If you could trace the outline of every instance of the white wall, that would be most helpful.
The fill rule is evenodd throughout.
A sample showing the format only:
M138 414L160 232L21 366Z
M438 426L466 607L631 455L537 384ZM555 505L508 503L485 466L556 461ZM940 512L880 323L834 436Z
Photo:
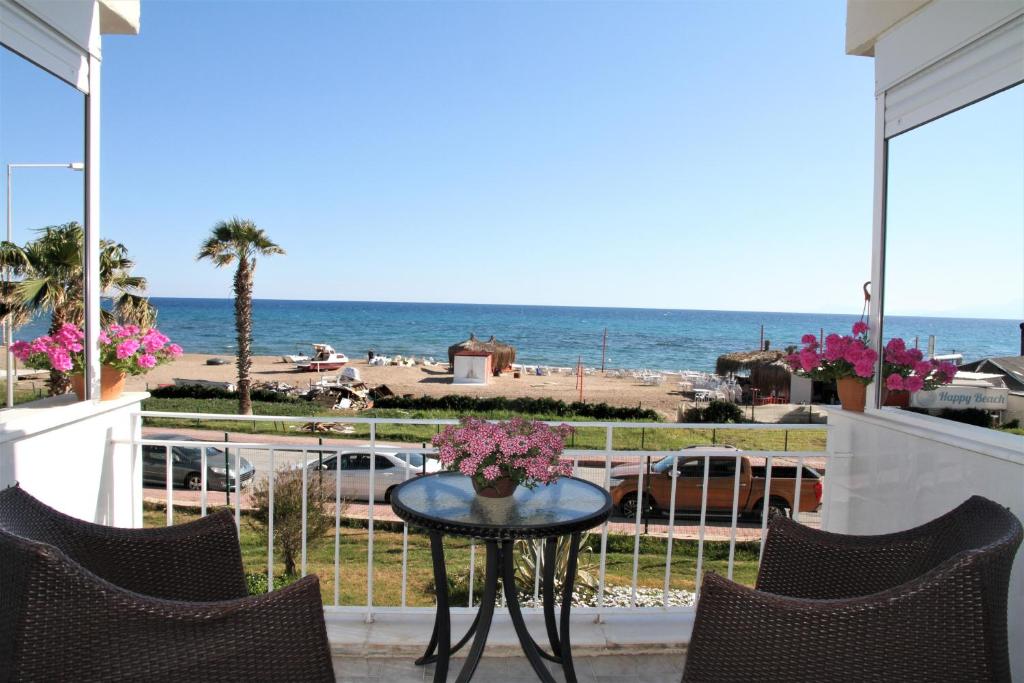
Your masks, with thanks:
M131 441L132 415L140 410L140 401L149 394L131 393L109 402L77 402L72 395L45 399L0 413L0 489L17 482L29 493L62 512L87 521L108 525L126 527L141 527L141 475L137 473L133 450L129 443L116 444L112 441Z
M488 380L486 368L486 362L487 358L483 356L461 356L457 355L454 357L453 378L453 383L458 384L486 384Z
M1002 504L1024 521L1024 437L892 409L857 414L830 409L829 462L823 504L823 528L839 533L874 534L903 530L929 521L958 505L972 495L980 495ZM1010 579L1009 638L1014 679L1024 680L1024 552L1018 553Z

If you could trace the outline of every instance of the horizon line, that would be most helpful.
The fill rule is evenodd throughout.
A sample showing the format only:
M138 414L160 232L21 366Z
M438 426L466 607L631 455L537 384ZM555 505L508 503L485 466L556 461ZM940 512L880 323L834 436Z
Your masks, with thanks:
M316 298L300 299L265 297L254 297L253 301L328 303L381 304L402 304L448 306L485 306L531 308L562 308L566 309L581 308L599 310L622 310L721 313L731 313L800 315L857 316L857 313L810 311L749 310L729 309L672 308L633 306L611 306L552 304L523 304L464 302L392 301L374 300L320 299ZM896 318L902 317L968 320L981 320L1018 321L1017 317L982 317L972 316L911 314L899 313L888 316ZM234 297L152 296L148 299L179 299L199 301L233 301ZM1019 319L1024 325L1024 315Z

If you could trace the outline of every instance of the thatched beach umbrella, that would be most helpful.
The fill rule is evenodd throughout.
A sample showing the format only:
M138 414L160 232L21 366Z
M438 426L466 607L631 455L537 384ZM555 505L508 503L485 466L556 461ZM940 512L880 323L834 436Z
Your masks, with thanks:
M496 377L503 370L510 368L516 357L516 351L513 346L499 341L492 335L487 341L478 340L472 332L468 339L450 346L448 350L450 369L454 368L454 358L457 352L461 351L484 352L489 352L492 356L491 366Z
M770 350L764 351L734 352L718 356L715 373L722 376L739 372L745 370L751 370L755 367L767 365L777 362L783 362L786 354L781 351Z
M789 396L792 372L785 360L786 353L780 351L770 350L766 351L735 352L722 355L716 360L716 374L722 375L733 374L743 371L749 371L751 387L757 389L761 396L775 395L780 396Z

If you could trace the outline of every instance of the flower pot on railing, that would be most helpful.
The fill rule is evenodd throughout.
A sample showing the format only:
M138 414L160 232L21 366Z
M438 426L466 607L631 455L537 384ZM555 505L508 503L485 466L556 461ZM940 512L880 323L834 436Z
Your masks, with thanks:
M836 380L837 390L843 410L854 412L864 412L866 401L866 385L857 379L850 377L846 377Z
M907 390L889 390L883 386L881 391L882 395L882 405L891 407L908 408L910 404L910 396L911 392Z
M114 400L123 393L126 375L141 375L159 365L168 363L182 355L182 349L155 328L143 329L135 325L112 325L99 332L97 349L101 366L101 401ZM72 388L80 400L85 400L85 332L73 324L67 323L54 333L40 337L30 342L17 341L12 344L10 350L16 358L32 368L55 371L70 379ZM63 391L66 385L62 384L54 390Z
M101 389L100 400L105 401L113 400L120 397L124 389L126 377L126 373L110 366L103 365L101 369L100 382ZM84 373L71 376L72 388L79 400L86 400L86 390Z

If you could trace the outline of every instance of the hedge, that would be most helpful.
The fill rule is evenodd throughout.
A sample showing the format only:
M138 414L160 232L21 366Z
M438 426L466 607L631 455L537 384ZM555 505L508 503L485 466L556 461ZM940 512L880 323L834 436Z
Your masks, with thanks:
M172 385L160 387L149 391L154 398L219 399L230 399L237 400L238 394L236 392L216 387L190 384L186 385ZM282 393L261 389L251 389L250 395L253 401L273 403L293 403L299 401L296 397Z
M434 410L464 413L512 412L527 415L555 415L568 418L576 417L607 421L618 421L633 420L657 422L662 419L656 411L637 407L617 407L602 403L567 402L549 398L538 398L476 397L460 395L401 397L396 396L380 398L374 402L374 409Z

